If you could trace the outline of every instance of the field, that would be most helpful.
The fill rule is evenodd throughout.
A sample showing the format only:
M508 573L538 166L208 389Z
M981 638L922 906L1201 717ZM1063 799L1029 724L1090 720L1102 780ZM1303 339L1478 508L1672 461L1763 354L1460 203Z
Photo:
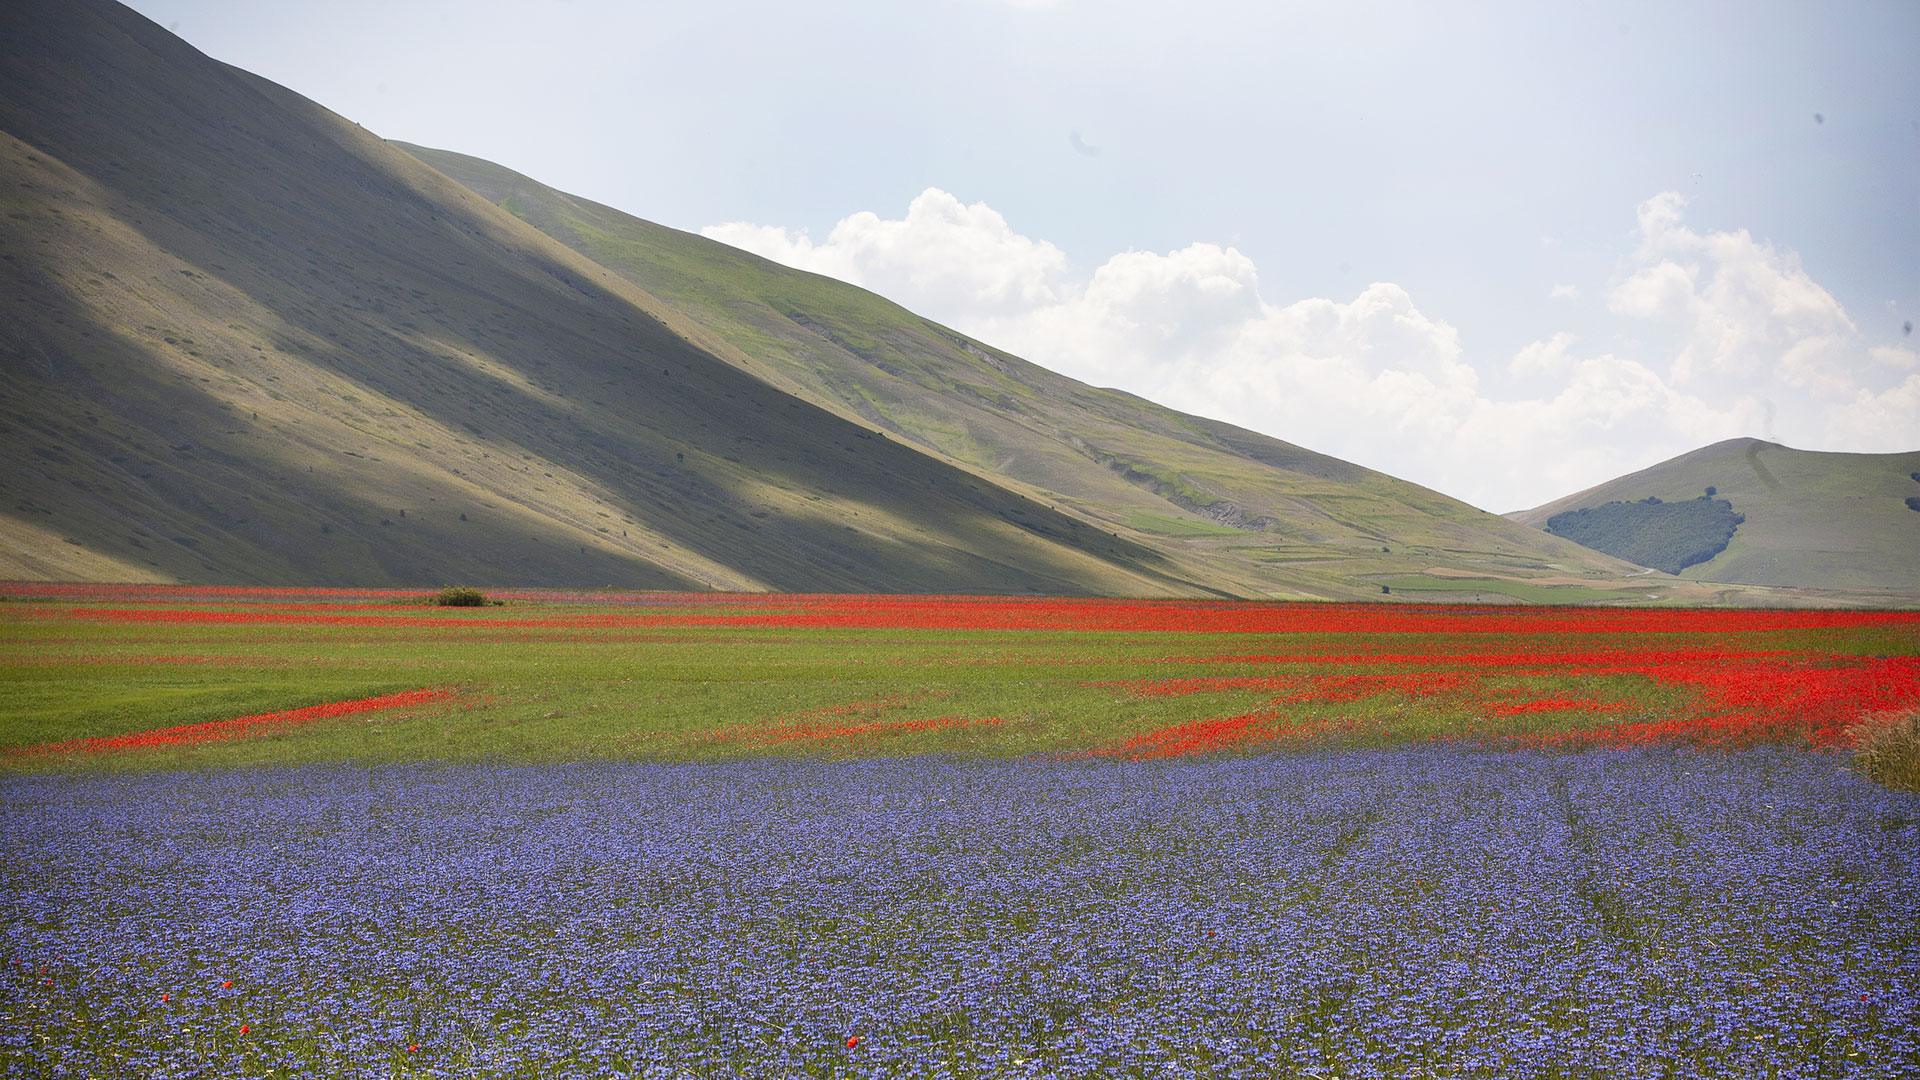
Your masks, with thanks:
M0 606L0 927L0 1075L511 1076L1907 1076L1920 1069L1920 796L1867 783L1840 752L1860 717L1920 706L1920 613L1452 608L986 598L504 592L505 606L440 610L405 592L10 585Z
M1503 746L1755 745L1833 748L1860 714L1920 705L1920 613L1504 608L987 598L517 592L504 607L432 608L417 592L10 585L1 613L0 761L13 770L152 768L160 766L404 761L709 760L776 755L840 757L910 754L1143 758L1283 747L1351 748L1445 739Z

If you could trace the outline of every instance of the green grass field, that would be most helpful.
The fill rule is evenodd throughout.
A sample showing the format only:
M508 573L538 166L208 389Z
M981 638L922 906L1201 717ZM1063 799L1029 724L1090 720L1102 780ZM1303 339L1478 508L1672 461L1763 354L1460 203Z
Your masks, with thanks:
M403 761L713 760L760 756L1063 755L1150 757L1294 746L1376 746L1440 738L1501 743L1678 741L1831 745L1860 714L1920 702L1920 615L1386 607L1217 603L519 593L504 608L436 608L417 595L289 593L251 599L188 589L99 590L79 597L21 585L0 609L0 760L10 770ZM433 692L428 700L321 717L279 715L403 692Z
M1510 579L1421 576L1384 578L1381 583L1396 593L1409 594L1424 599L1420 594L1443 595L1449 599L1470 597L1477 603L1482 595L1490 602L1508 602L1512 600L1548 604L1645 600L1649 594L1644 590L1625 589L1599 590L1578 586L1535 585Z

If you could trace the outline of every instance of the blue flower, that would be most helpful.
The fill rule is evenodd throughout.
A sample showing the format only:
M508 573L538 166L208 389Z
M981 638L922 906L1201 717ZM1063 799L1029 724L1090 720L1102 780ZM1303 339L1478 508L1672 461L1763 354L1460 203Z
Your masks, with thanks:
M1770 749L1721 755L1607 751L1559 755L1424 748L1163 762L754 761L712 766L412 767L2 778L0 1057L35 1075L240 1073L377 1077L404 1065L430 1075L1268 1076L1279 1075L1526 1077L1669 1074L1896 1077L1920 1072L1920 799L1861 783L1823 757Z

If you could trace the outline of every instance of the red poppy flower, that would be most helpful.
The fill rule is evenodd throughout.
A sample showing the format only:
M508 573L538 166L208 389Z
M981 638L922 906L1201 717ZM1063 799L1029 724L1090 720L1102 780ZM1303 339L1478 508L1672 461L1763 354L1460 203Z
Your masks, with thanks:
M849 1048L855 1048L859 1041L859 1036L855 1035L856 1036L850 1036L846 1041L846 1046Z

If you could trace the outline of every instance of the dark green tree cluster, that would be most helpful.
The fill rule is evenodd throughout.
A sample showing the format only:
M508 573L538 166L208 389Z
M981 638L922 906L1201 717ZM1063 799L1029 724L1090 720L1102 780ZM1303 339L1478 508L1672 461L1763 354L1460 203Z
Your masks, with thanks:
M1556 514L1547 520L1548 532L1640 565L1675 574L1687 567L1710 560L1724 550L1745 516L1733 510L1729 500L1703 495L1695 499L1671 503L1652 497L1636 502L1615 502Z

